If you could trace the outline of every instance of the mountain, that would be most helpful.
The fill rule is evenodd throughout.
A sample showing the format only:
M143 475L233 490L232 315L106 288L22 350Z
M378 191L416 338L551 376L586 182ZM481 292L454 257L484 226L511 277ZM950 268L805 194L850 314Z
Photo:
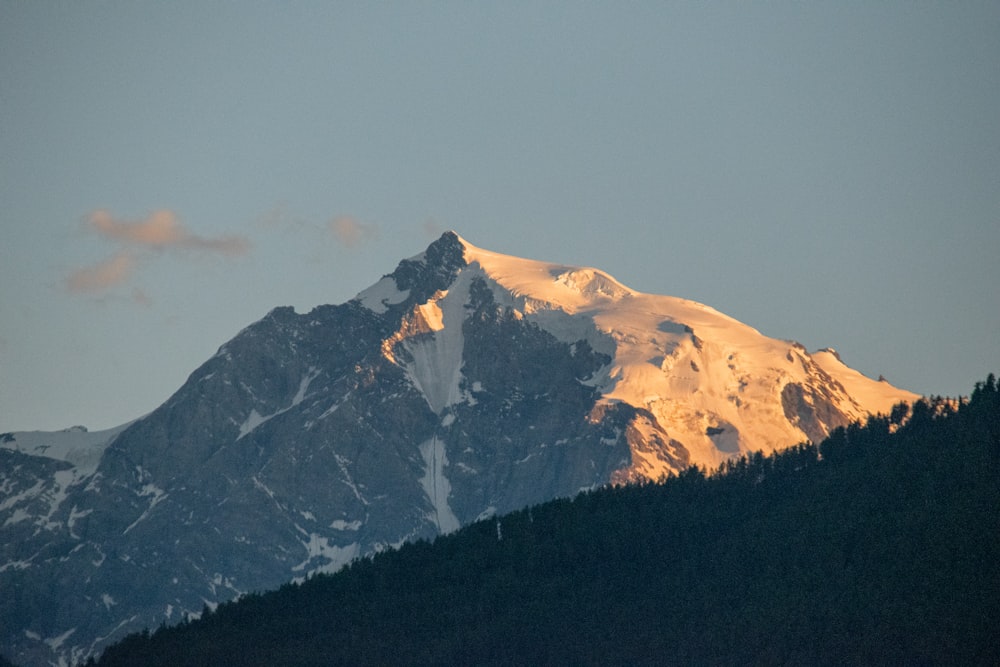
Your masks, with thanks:
M339 572L228 603L200 620L129 637L104 651L98 666L329 665L997 665L1000 659L995 620L1000 611L1000 536L995 529L1000 510L1000 394L991 375L965 402L918 401L907 421L902 410L836 431L822 442L734 460L708 478L695 467L662 483L608 487L476 523L432 542L410 543L395 551L358 561Z
M700 303L632 291L601 271L516 258L479 249L450 232L346 303L301 313L278 307L222 345L164 405L125 426L101 433L3 434L0 452L0 651L27 665L83 660L130 631L181 620L234 597L337 568L359 556L455 530L463 524L608 484L661 478L693 466L714 467L743 452L778 450L806 440L817 442L834 429L917 396L851 371L831 349L810 354L798 343L773 339Z

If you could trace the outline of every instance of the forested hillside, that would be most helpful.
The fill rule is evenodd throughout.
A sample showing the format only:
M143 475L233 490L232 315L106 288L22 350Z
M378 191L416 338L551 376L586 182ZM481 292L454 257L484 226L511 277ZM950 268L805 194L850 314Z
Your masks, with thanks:
M1000 658L1000 396L992 375L961 403L931 400L835 432L818 446L804 445L770 456L739 460L712 474L696 468L661 483L607 488L478 523L450 535L357 561L343 571L222 605L199 620L130 637L107 650L97 663L102 667L124 665L615 664L998 664Z

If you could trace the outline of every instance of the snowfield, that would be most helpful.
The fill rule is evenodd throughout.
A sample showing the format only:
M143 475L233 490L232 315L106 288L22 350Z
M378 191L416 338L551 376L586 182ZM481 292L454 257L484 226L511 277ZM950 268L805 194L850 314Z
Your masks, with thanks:
M794 422L820 402L828 403L848 420L862 419L871 413L887 413L895 403L919 399L919 395L867 378L846 365L829 349L810 354L796 342L772 338L706 305L677 297L647 294L634 291L599 269L568 266L510 256L481 249L460 238L466 263L449 289L415 308L413 333L430 334L403 340L413 360L406 364L407 374L436 413L461 400L462 325L471 281L481 277L490 287L497 302L570 345L585 339L594 350L609 355L613 361L587 382L598 388L605 403L623 402L650 412L658 425L689 450L691 463L712 467L737 454L760 450L770 451L811 439L817 429L801 428ZM407 296L388 275L356 298L374 312L384 312L388 305L402 302ZM635 449L636 473L650 479L672 471L660 459ZM803 386L801 405L789 408L789 384ZM410 261L424 261L423 253Z

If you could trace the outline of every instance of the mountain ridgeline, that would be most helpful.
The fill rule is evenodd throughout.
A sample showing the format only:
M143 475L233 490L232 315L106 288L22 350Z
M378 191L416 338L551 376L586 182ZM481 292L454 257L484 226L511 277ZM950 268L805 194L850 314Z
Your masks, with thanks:
M992 375L962 402L925 401L837 430L819 444L803 444L766 456L759 454L733 459L711 475L695 466L666 481L605 488L479 521L454 533L353 562L343 570L222 605L194 621L130 636L107 650L96 663L99 667L190 665L654 664L703 665L732 664L998 664L1000 649L995 621L1000 613L1000 393Z
M0 436L0 649L23 665L81 662L130 632L172 623L236 597L336 569L365 555L456 531L463 525L607 485L655 480L696 467L709 470L752 451L775 452L807 440L818 442L837 429L918 397L850 369L829 349L810 353L796 342L773 339L701 303L633 291L599 270L528 260L482 250L450 231L343 305L321 305L306 313L278 307L225 343L161 407L131 423L103 432L11 433Z

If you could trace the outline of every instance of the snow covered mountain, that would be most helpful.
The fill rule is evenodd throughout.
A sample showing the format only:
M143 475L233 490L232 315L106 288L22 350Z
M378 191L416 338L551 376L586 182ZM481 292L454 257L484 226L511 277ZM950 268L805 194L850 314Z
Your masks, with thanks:
M819 440L834 428L917 396L851 371L831 349L810 354L798 343L773 339L700 303L635 292L601 271L515 258L480 249L449 232L349 302L301 314L279 307L223 345L162 407L125 426L105 432L19 433L0 435L0 651L27 665L80 660L129 632L173 622L244 592L273 588L291 579L338 568L356 556L456 529L466 523L607 483L657 478L694 464L711 467L742 453Z

